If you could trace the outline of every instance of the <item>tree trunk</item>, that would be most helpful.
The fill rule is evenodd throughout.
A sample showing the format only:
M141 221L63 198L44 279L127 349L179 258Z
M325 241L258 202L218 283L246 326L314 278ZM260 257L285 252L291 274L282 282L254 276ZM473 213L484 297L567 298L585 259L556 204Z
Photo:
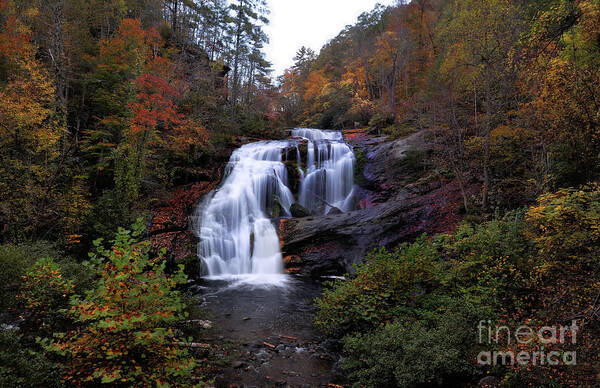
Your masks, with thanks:
M175 35L176 35L178 26L178 6L179 0L174 0L173 2L172 15L172 30Z
M234 58L234 68L232 90L232 97L231 101L233 108L236 105L238 96L239 78L239 62L241 41L242 31L242 27L243 9L245 5L245 0L240 0L238 12L237 16L236 35L235 47ZM235 109L232 109L232 117L233 117Z
M486 69L485 74L486 102L485 104L486 108L485 140L484 160L483 167L483 177L482 200L482 207L484 211L488 208L489 179L490 142L491 122L491 89L489 77L490 76L489 65L487 62L484 69Z
M464 184L464 179L460 170L456 165L454 168L454 172L458 182L461 193L461 194L463 201L463 205L465 209L467 213L469 209L468 206L468 201Z

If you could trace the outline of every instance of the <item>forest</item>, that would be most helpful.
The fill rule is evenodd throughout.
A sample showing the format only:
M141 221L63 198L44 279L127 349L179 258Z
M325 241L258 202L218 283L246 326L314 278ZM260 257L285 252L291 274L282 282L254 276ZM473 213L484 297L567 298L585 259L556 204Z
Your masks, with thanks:
M0 0L0 387L142 387L243 386L243 364L222 356L242 351L236 341L212 345L210 329L194 326L213 320L190 285L202 281L202 251L190 230L195 207L231 173L235 152L254 142L283 141L294 127L339 131L353 150L356 205L344 208L323 195L324 212L287 204L281 194L265 201L280 239L287 276L317 260L324 263L335 255L325 235L300 252L298 239L283 230L298 218L327 225L331 207L360 220L366 213L388 218L392 202L402 202L396 191L414 190L405 202L439 210L410 218L411 210L393 210L404 218L384 233L395 233L400 227L412 232L364 245L359 262L336 264L337 271L310 274L337 276L320 284L311 321L336 365L327 383L306 380L304 386L401 387L600 387L600 0L399 0L392 6L377 5L316 51L300 46L290 68L277 78L265 53L270 12L267 0ZM372 143L396 145L417 137L421 140L403 153L402 163L385 154L380 171L401 171L384 184L374 177ZM484 351L556 355L560 363L480 363ZM309 138L304 138L293 161L285 150L283 162L290 181L305 179ZM495 330L501 326L513 330L523 326L547 334L523 343ZM157 229L191 235L182 249L174 239L165 243ZM578 325L564 341L547 340L552 328ZM481 342L480 323L495 333L497 341ZM248 236L251 253L260 247L257 231ZM259 386L297 386L289 379ZM267 339L260 341L269 353L278 345ZM289 182L292 200L300 198ZM368 140L357 147L352 137ZM175 212L184 222L174 227ZM456 198L445 194L454 187Z

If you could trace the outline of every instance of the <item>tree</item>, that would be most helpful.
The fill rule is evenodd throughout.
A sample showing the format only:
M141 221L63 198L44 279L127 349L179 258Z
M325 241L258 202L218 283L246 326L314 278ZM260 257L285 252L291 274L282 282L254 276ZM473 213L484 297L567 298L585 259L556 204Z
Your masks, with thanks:
M179 345L171 326L184 318L182 311L184 307L180 294L175 287L186 282L182 266L171 276L165 275L165 261L160 259L149 259L149 242L137 242L143 230L143 222L139 220L132 233L120 228L110 250L101 247L101 239L95 242L97 250L86 265L98 277L92 289L86 292L85 297L73 297L69 314L78 326L55 341L43 340L45 348L65 357L65 379L76 385L93 386L104 384L112 386L133 386L148 387L186 384L195 365L194 359L189 356L185 348Z
M252 47L261 48L263 43L269 42L261 27L268 23L268 10L266 0L238 0L230 5L233 21L233 25L230 32L233 42L233 50L232 54L233 66L233 77L231 86L232 96L231 103L235 106L238 102L242 78L242 56L249 55L253 52Z
M520 111L525 123L536 132L539 143L544 150L546 169L544 183L551 188L584 184L600 176L598 157L600 150L600 86L600 55L598 50L600 5L594 1L565 1L560 0L550 2L540 7L528 33L526 42L531 60L522 70L523 85L522 93L529 95L532 101Z
M522 30L518 7L509 2L498 0L456 0L446 11L446 16L438 27L438 38L444 45L443 61L445 70L450 72L464 71L473 83L473 87L476 91L483 83L483 97L485 117L482 133L484 139L482 167L483 178L482 195L482 207L487 210L490 185L490 159L491 131L501 118L499 111L501 104L502 85L506 75L511 73L508 60L512 49Z
M31 31L16 16L16 11L12 2L3 2L1 10L9 16L2 21L2 29L0 33L0 98L2 102L0 109L0 185L0 223L4 225L3 229L15 237L32 236L63 210L53 207L58 199L58 194L54 190L60 162L60 141L65 131L55 109L55 86L51 77L42 64L36 57L36 50L31 41ZM19 232L25 232L25 236L19 236Z

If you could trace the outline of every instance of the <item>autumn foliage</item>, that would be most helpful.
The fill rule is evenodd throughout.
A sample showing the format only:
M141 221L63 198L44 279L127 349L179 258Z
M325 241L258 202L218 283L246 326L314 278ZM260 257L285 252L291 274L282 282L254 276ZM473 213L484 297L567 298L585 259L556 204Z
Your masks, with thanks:
M76 385L93 386L100 383L116 386L183 386L195 366L195 360L189 356L181 338L175 336L171 326L184 318L181 298L176 286L185 282L186 278L181 269L169 277L165 273L165 262L159 259L152 260L148 257L149 243L136 241L141 229L137 227L133 233L120 229L110 251L102 248L100 240L96 242L97 252L91 255L87 268L98 276L93 288L83 297L72 297L69 316L77 323L77 327L61 336L57 341L45 342L45 347L65 358L65 379Z

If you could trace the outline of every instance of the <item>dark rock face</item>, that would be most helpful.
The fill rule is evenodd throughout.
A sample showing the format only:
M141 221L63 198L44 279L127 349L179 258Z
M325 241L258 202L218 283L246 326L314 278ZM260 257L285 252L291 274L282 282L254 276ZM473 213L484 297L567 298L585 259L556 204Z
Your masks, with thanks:
M354 272L354 264L362 262L369 251L379 247L393 248L404 242L410 241L424 233L433 234L450 231L460 222L459 205L461 196L459 188L455 182L437 178L408 184L411 171L403 161L412 149L426 150L425 133L418 133L407 138L393 141L383 137L376 137L356 132L345 133L346 141L354 146L365 158L362 173L365 179L359 184L360 209L347 213L331 212L327 215L284 220L280 221L279 230L284 256L300 257L292 263L285 263L287 268L294 268L291 272L312 276L341 275ZM474 192L477 188L472 186L469 191Z
M166 259L171 261L182 262L187 258L195 255L197 240L191 229L190 224L189 215L192 214L200 198L215 188L219 181L213 181L211 182L204 182L180 187L173 191L168 199L159 204L152 212L151 224L149 230L149 235L152 249L154 254L164 248L167 252Z
M326 216L315 216L296 202L290 209L294 218L280 220L279 230L284 261L287 272L313 276L342 275L348 272L352 273L354 264L360 263L369 251L382 246L393 248L404 242L412 240L423 233L433 234L451 231L460 221L459 209L461 200L460 190L456 182L435 177L427 179L410 180L412 170L406 162L412 149L426 151L428 147L425 134L421 132L400 140L393 140L380 136L373 136L364 131L357 130L344 132L346 142L354 147L357 158L357 210L344 214L338 209L332 208ZM202 197L215 188L222 178L224 168L232 151L243 144L258 139L241 139L239 143L221 152L205 171L197 174L198 183L177 188L164 200L153 209L149 237L155 252L162 248L167 248L167 259L178 262L186 261L197 262L196 255L197 239L191 229L191 215ZM288 170L297 170L297 165L293 158L296 152L287 152ZM282 216L282 210L275 204L272 209L272 217ZM467 187L467 195L477 193L478 186Z
M292 216L292 217L299 218L309 217L311 214L307 209L298 203L295 203L290 206L290 212Z
M162 199L151 211L151 217L148 236L151 244L153 254L157 254L162 248L166 249L166 258L169 263L179 263L188 261L192 263L198 263L196 256L197 239L192 230L191 226L192 216L201 198L217 187L223 175L224 169L234 149L253 140L238 138L235 144L231 144L214 155L204 169L199 169L188 176L188 182L190 178L196 183L179 186L169 193L167 197Z

